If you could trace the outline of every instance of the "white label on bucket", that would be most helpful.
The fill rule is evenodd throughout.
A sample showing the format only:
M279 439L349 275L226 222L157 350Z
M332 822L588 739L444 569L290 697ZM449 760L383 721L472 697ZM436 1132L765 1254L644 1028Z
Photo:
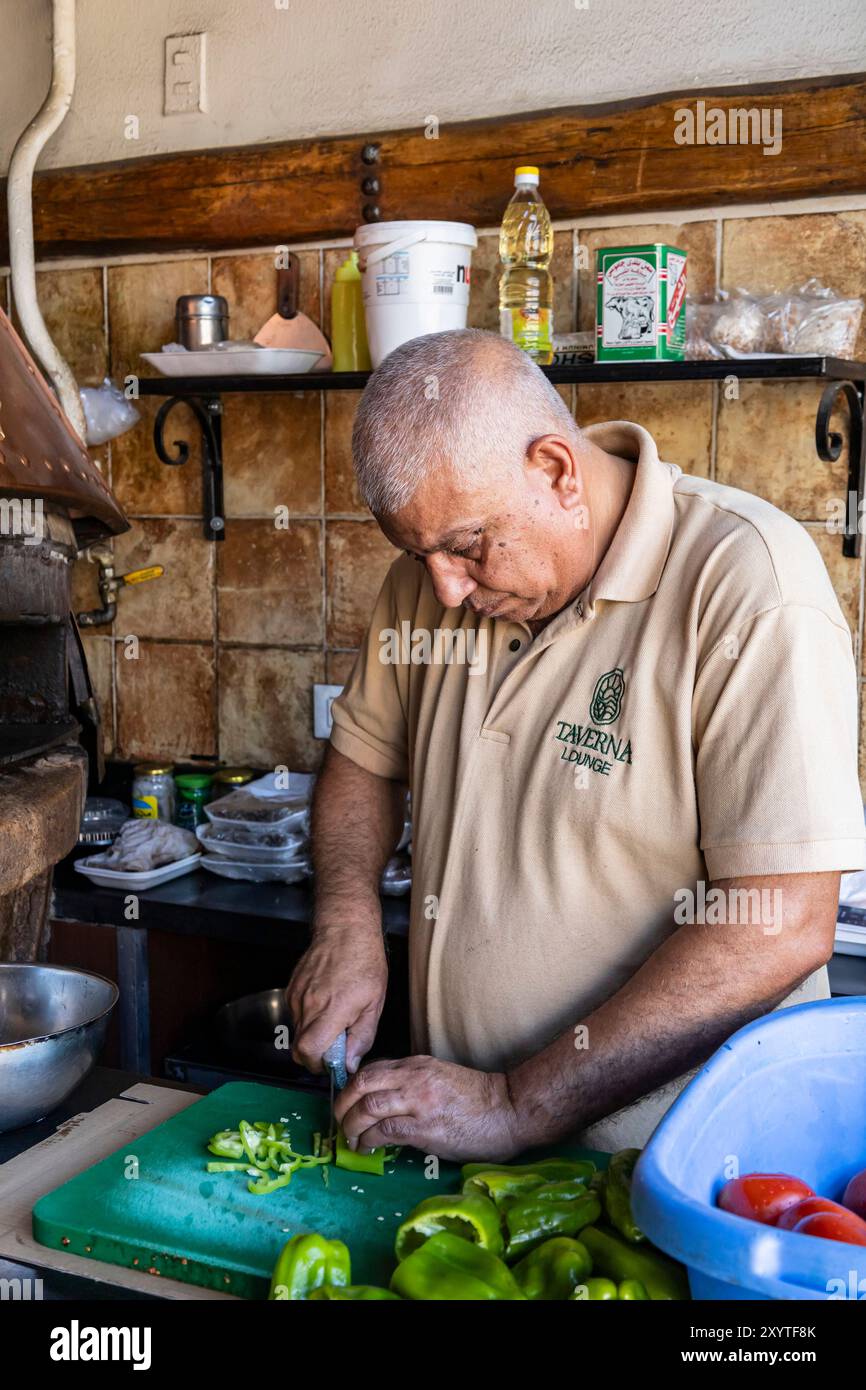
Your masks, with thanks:
M408 283L409 271L409 257L405 254L397 254L387 257L381 264L381 270L376 276L376 289L377 295L396 295L400 293L402 287Z

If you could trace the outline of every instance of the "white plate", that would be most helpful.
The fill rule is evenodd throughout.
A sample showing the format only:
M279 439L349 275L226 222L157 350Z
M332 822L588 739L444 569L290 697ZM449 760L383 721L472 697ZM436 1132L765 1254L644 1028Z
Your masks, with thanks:
M163 375L169 377L206 376L307 374L321 359L324 353L294 349L249 348L251 349L228 352L210 350L163 353L141 353L142 358Z
M153 887L181 876L195 869L203 856L197 852L182 859L149 871L131 871L113 870L97 865L90 865L85 858L76 861L74 866L77 871L87 876L95 883L120 889L141 890Z

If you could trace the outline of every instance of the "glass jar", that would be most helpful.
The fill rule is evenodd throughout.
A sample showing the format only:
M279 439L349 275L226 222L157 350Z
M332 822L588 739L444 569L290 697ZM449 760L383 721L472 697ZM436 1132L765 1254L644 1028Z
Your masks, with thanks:
M245 785L254 779L255 775L252 769L241 767L225 767L217 770L214 775L212 795L214 799L221 797L236 788Z
M213 778L211 774L195 773L175 775L175 782L178 796L175 823L179 826L194 832L196 827L208 820L204 807L210 798Z
M132 787L132 813L134 817L145 818L157 818L169 821L174 820L175 800L175 790L173 776L173 764L165 763L142 763L135 766Z

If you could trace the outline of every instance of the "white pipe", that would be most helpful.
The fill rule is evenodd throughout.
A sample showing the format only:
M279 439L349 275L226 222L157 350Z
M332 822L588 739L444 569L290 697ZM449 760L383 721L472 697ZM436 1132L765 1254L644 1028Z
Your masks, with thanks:
M19 138L14 150L8 171L8 206L11 278L16 309L27 340L53 383L67 417L83 441L86 437L86 425L77 383L71 370L52 340L39 308L36 290L32 193L33 172L42 149L66 117L71 104L75 80L75 0L53 0L53 62L51 86L43 106Z

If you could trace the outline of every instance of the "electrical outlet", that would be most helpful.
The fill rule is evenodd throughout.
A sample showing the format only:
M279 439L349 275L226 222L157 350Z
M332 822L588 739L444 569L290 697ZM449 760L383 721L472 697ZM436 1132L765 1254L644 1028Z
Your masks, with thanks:
M164 115L205 111L205 33L169 36L165 40L165 70Z
M313 688L314 700L314 737L325 739L330 737L332 724L331 711L332 702L342 693L343 686L338 685L314 684Z

